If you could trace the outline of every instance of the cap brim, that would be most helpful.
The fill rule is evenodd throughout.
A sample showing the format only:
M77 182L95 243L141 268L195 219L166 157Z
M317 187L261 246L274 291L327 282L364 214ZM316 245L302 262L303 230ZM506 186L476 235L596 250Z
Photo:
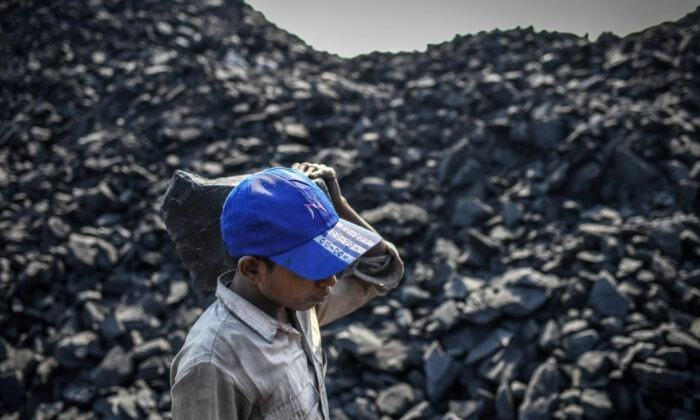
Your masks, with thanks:
M340 272L381 241L381 237L376 233L339 218L339 222L327 231L299 246L283 253L269 257L269 259L300 276L310 280L322 280Z

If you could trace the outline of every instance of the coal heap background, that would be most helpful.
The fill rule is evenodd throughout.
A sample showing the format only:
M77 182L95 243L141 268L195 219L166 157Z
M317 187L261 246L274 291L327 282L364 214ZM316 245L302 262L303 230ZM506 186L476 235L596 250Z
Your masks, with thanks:
M232 0L14 1L0 3L0 231L2 246L0 257L0 419L169 418L169 363L210 296L195 290L159 216L160 200L176 168L212 179L310 159L335 166L347 197L373 225L397 244L407 264L403 286L325 330L329 396L335 419L592 418L697 418L700 407L700 193L700 11L622 38L606 32L597 39L523 28L460 36L419 53L375 53L348 60L315 51L244 4Z

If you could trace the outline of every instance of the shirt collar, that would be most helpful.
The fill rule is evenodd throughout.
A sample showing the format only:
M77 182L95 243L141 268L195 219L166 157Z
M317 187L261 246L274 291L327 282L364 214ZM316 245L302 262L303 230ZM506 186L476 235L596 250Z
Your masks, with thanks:
M235 269L226 272L220 275L217 280L216 296L230 312L263 338L269 342L272 342L278 330L288 333L294 331L290 327L281 323L273 317L263 311L230 289L228 286L232 280L236 270Z

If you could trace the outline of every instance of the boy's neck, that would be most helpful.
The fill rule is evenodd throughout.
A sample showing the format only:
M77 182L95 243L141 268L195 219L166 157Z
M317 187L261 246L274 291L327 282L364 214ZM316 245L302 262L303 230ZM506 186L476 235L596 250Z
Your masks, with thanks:
M256 287L246 280L239 277L237 272L228 288L261 310L284 324L289 323L290 319L286 308L270 300L260 293L260 292Z

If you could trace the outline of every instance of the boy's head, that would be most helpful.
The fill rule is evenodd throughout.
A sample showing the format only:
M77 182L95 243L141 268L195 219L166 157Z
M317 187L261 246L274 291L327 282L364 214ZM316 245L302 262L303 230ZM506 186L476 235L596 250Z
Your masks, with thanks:
M299 171L286 168L272 168L258 172L243 180L231 191L224 204L220 221L223 240L230 255L237 258L247 255L265 257L299 275L310 280L324 279L341 271L381 240L378 234L339 218L328 198L315 183Z

